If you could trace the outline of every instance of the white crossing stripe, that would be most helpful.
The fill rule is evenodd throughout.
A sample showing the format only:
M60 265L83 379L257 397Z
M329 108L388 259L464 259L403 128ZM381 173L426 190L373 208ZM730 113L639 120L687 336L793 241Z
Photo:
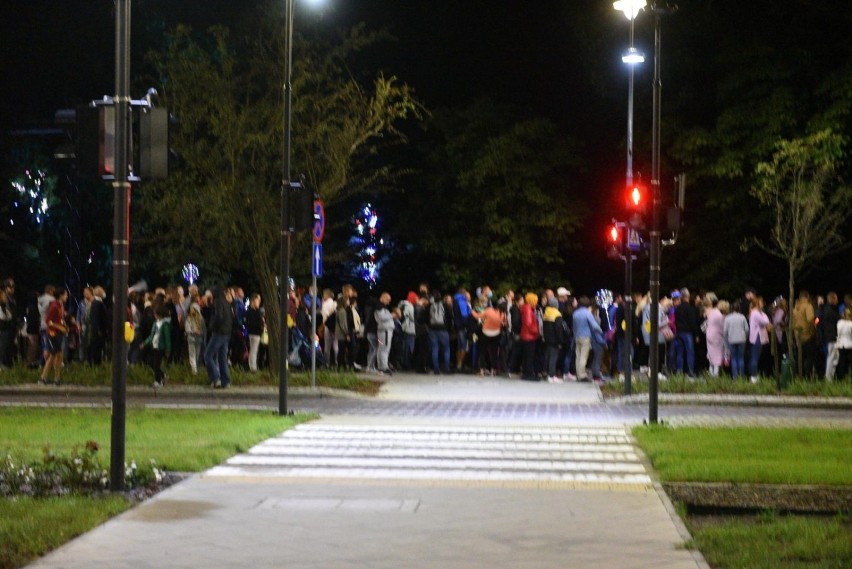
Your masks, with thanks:
M432 481L543 482L651 486L651 480L623 428L533 427L493 427L332 425L311 423L300 425L260 444L205 473L208 477L242 477L304 479L310 478Z

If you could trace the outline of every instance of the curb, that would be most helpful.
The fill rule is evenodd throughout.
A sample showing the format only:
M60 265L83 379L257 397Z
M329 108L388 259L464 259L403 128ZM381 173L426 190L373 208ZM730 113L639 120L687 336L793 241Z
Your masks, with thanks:
M842 397L833 398L829 397L785 396L757 395L713 395L691 394L671 394L665 393L658 396L659 403L673 405L727 406L746 407L793 408L808 408L841 410L852 409L852 398ZM606 399L604 403L612 405L633 405L646 404L650 401L648 393L643 393Z
M187 386L167 387L157 390L143 386L128 386L126 390L127 396L149 396L166 399L177 399L196 398L207 395L220 399L252 399L265 400L278 395L279 391L277 387L233 387L226 390L197 386ZM64 385L58 387L33 385L26 386L0 387L0 397L7 396L23 397L34 396L63 396L72 395L102 397L111 397L112 391L110 387L92 387ZM344 399L371 399L375 397L347 390L324 387L290 387L287 392L288 396L301 397L334 397Z

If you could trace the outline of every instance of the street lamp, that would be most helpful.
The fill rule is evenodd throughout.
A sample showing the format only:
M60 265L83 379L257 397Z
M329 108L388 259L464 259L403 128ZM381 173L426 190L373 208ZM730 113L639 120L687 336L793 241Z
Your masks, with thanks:
M279 414L284 415L288 414L287 403L288 379L289 335L287 320L289 309L289 292L290 270L289 263L292 228L290 220L291 174L291 147L292 91L291 75L292 67L292 48L294 23L294 0L285 0L285 31L283 97L284 101L283 122L283 162L281 192L280 257L279 292L279 324L280 328L279 363ZM322 4L325 0L304 0L315 7Z
M622 57L622 61L628 65L629 77L627 127L627 161L625 181L625 188L633 186L633 125L634 93L634 69L636 65L644 62L644 55L634 47L634 22L638 14L646 5L646 0L618 0L612 4L616 10L623 12L630 22L630 44L628 50ZM624 300L625 322L626 326L622 361L624 369L625 385L625 394L629 395L632 390L632 340L633 336L632 299L632 263L633 251L627 245L624 249L625 257L625 289ZM627 243L634 243L639 241L629 234L638 230L628 225L627 230L628 234Z

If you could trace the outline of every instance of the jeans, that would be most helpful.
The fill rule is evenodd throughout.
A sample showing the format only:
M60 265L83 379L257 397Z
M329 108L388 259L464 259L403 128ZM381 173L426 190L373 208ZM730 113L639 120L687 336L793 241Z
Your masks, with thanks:
M674 343L675 347L675 361L676 371L686 373L691 376L694 375L694 337L692 333L686 332L678 332L677 336Z
M378 344L378 337L377 333L367 333L368 351L366 366L369 371L377 368Z
M750 375L754 377L758 376L758 369L762 346L759 340L751 345L750 358Z
M552 377L556 376L557 363L559 352L559 346L556 344L545 344L545 354L546 370L548 377Z
M825 376L825 380L831 381L834 379L835 373L839 363L840 350L835 342L829 342L827 346L826 371Z
M744 356L745 352L745 343L729 344L732 377L736 378L745 373L745 360Z
M389 371L388 362L394 330L383 330L378 332L377 337L378 344L377 349L377 369L380 371Z
M450 344L448 331L444 330L429 330L429 335L431 346L432 360L433 370L436 374L440 372L439 363L439 347L442 351L443 361L443 369L445 373L449 373L450 361Z
M230 335L226 334L213 334L208 343L205 352L205 360L208 372L210 383L214 384L221 381L221 386L226 386L230 384L230 377L228 361L228 348L230 340Z

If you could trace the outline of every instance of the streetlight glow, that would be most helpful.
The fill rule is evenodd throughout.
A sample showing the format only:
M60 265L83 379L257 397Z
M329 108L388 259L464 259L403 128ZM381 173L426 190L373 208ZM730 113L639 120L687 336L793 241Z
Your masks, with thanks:
M622 61L627 64L633 65L637 64L644 63L645 59L644 53L640 52L634 47L630 47L622 56Z
M634 20L638 14L647 4L646 0L618 0L613 3L613 8L624 13L628 20Z

